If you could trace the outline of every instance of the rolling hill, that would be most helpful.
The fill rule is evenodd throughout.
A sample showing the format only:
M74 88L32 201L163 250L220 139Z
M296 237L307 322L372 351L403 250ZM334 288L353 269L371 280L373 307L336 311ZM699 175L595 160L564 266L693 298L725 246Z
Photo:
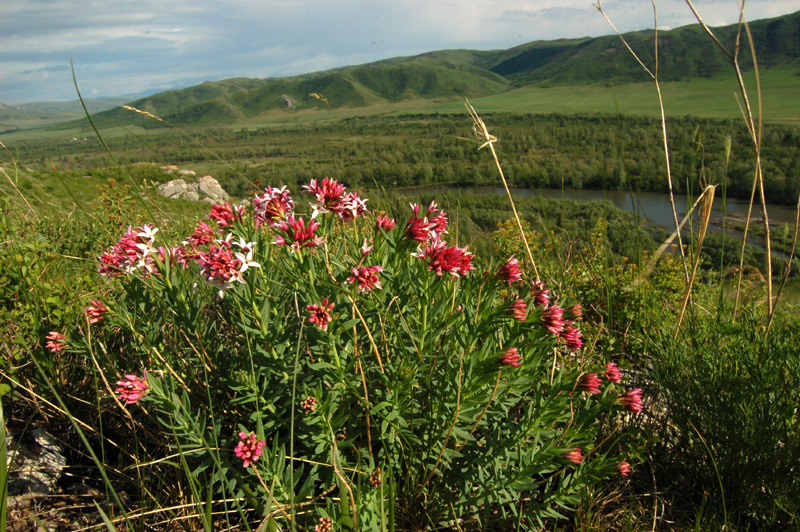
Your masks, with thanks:
M506 50L487 51L465 50L446 50L292 77L264 79L234 78L161 93L134 101L130 105L181 126L231 123L271 113L292 112L305 109L340 108L361 108L414 100L425 100L435 104L465 97L475 98L500 94L526 87L586 86L599 83L616 85L646 81L648 77L615 35L605 37L533 42ZM731 72L723 55L697 24L659 33L659 76L662 81L714 80ZM762 70L774 68L800 76L800 11L781 17L750 22L759 66ZM159 122L119 107L95 115L98 126L138 125L146 128L159 127ZM625 38L646 64L654 65L653 30L625 33ZM716 36L732 50L739 27L733 25L715 29ZM742 46L740 63L745 69L753 67L748 46ZM82 124L74 121L50 127L69 129Z

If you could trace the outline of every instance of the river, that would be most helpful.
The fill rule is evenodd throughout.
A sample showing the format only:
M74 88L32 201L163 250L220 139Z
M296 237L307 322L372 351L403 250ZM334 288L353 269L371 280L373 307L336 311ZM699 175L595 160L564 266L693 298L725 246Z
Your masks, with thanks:
M675 224L668 194L652 192L631 193L627 191L605 190L541 189L511 188L512 197L538 197L587 201L596 200L608 200L622 210L637 213L647 219L653 226L662 227L669 233L674 232ZM773 231L780 230L776 225L788 225L788 231L793 231L797 211L793 208L781 205L767 205L767 211ZM505 189L500 187L466 188L431 187L403 190L410 193L431 192L448 192L469 191L478 194L496 194L505 195ZM742 225L747 216L748 202L739 199L725 198L725 216L729 219L741 219ZM716 195L711 215L710 232L720 232L723 216L723 199ZM679 222L683 218L693 202L687 205L687 196L675 194L674 198ZM763 225L760 206L756 203L753 209L751 224ZM748 243L763 250L763 239L748 235ZM726 233L741 240L742 236L740 232L727 229ZM780 257L786 257L781 253L774 253Z

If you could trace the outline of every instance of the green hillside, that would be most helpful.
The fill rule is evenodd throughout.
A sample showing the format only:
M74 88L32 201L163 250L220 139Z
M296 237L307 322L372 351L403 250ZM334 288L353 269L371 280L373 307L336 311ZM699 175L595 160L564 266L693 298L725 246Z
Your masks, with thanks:
M648 77L616 35L590 39L535 42L514 48L490 69L520 85L534 84L561 85L588 83L596 81L616 82L646 81ZM729 66L723 55L698 24L659 33L659 78L664 81L686 81L699 78L710 79L729 71ZM760 67L765 68L781 65L792 64L800 69L800 11L783 17L755 21L749 24L754 37L756 54ZM654 65L654 30L627 33L625 39L645 64ZM734 50L738 26L732 25L715 29L715 34L728 50ZM740 65L746 69L752 67L752 58L748 46L741 46Z
M604 37L533 42L503 51L443 50L299 76L267 79L234 78L161 93L134 101L130 105L179 126L239 124L254 125L266 120L307 120L312 112L316 118L335 118L350 112L368 113L416 110L444 110L467 97L476 102L485 97L492 109L512 111L541 109L548 112L622 112L653 114L651 98L641 92L652 89L640 83L650 79L615 35ZM738 117L738 107L729 97L719 104L713 91L721 88L727 93L733 79L730 64L697 24L659 33L659 78L666 83L675 82L683 100L693 102L696 87L699 104L681 112L716 117ZM762 76L781 79L774 106L765 109L765 118L796 120L794 89L800 80L800 12L750 23ZM96 125L105 129L122 126L162 127L157 120L118 107L95 115ZM653 30L632 32L624 36L646 64L654 65ZM51 131L79 132L89 128L86 119L51 125ZM738 29L736 25L714 29L722 42L732 49ZM630 109L615 105L615 98L627 98L631 92L634 101L647 101ZM747 46L743 45L740 63L748 71L753 63ZM587 108L588 103L599 101L601 106ZM533 109L527 104L539 102Z

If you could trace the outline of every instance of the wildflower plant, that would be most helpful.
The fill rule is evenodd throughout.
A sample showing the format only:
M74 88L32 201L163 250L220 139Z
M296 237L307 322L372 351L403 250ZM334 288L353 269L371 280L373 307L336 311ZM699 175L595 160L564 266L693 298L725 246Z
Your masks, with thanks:
M328 177L303 187L308 196L291 197L290 190L269 187L247 207L218 206L178 246L159 241L155 226L131 229L100 260L98 268L119 295L115 301L92 301L91 317L102 327L69 346L100 359L128 410L147 408L150 415L139 423L159 423L169 452L178 452L197 483L235 504L242 520L296 521L306 529L443 526L457 518L531 526L576 505L581 489L603 477L617 477L621 457L611 420L642 403L640 391L627 392L609 367L595 366L582 355L578 306L565 313L552 289L524 279L513 256L484 276L476 271L476 257L450 235L447 216L437 205L374 216L363 199Z

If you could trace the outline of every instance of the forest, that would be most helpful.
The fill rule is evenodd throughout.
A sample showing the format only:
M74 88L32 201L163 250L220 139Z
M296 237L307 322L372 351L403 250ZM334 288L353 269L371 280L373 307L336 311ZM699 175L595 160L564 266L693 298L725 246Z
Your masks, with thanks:
M496 183L491 162L479 152L466 115L417 114L396 116L357 117L329 123L282 125L252 129L206 128L150 131L147 135L125 135L105 139L120 164L147 163L172 164L214 176L231 195L242 197L269 183L301 184L313 178L335 177L352 187L384 187L388 189L431 186L478 187ZM628 116L497 113L484 116L498 138L496 147L510 185L517 187L618 190L668 192L660 123L650 118ZM753 146L743 125L735 120L719 121L688 116L667 121L671 167L675 192L695 194L707 183L723 186L728 197L750 199L754 169ZM794 205L800 187L800 131L792 126L764 125L762 159L767 203ZM96 137L21 141L15 146L19 160L44 172L101 172L112 163ZM168 178L155 168L147 178L162 181Z

